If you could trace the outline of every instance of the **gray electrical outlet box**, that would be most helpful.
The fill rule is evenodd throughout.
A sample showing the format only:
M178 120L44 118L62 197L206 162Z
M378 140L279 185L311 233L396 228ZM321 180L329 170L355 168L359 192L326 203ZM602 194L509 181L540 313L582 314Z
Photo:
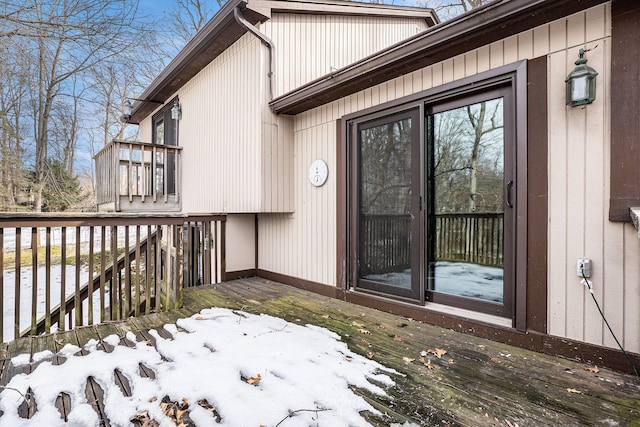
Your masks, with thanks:
M592 263L591 259L583 258L578 258L577 261L576 272L578 277L583 277L583 275L588 278L591 277L592 271Z

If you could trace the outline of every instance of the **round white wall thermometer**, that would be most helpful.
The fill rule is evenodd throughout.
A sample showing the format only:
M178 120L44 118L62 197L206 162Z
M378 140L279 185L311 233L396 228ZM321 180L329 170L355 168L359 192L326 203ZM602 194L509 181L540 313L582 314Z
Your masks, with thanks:
M319 187L325 184L328 177L328 167L325 161L319 159L314 161L311 165L309 169L309 177L310 181L314 186Z

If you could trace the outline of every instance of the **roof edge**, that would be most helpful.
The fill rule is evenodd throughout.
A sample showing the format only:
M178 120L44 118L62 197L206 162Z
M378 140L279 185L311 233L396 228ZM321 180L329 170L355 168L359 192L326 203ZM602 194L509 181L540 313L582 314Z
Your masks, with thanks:
M135 102L131 119L127 122L136 124L147 115L157 108L158 103L163 103L180 87L189 79L182 79L178 76L198 54L206 49L208 44L217 37L230 25L234 25L233 11L237 6L246 6L246 0L228 0L222 7L170 62L142 93L139 97L141 101ZM167 87L180 85L167 94ZM247 31L242 29L242 34ZM257 22L254 17L253 23ZM154 105L149 106L149 102Z
M438 25L347 66L308 83L271 101L270 106L275 113L284 114L297 114L419 69L532 28L609 1L610 0L517 0L503 1L497 0L444 23Z
M342 0L228 0L222 7L170 62L142 93L135 102L131 117L127 122L137 124L155 110L160 103L164 103L168 99L216 57L246 33L246 29L235 22L234 9L241 7L244 11L245 18L253 25L269 19L272 12L333 14L419 18L425 19L429 26L440 22L432 9L364 3Z

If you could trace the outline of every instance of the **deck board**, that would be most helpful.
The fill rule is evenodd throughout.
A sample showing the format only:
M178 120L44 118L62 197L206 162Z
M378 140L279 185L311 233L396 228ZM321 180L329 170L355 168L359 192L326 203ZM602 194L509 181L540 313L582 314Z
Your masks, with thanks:
M38 368L36 363L14 368L9 359L20 353L32 354L49 349L55 353L68 343L81 347L92 339L99 340L99 347L110 353L114 348L103 340L114 333L120 337L120 346L155 345L157 340L149 330L154 329L162 339L173 339L172 334L163 326L212 306L243 310L249 313L277 316L301 325L309 323L327 328L339 334L352 351L373 359L402 373L392 376L397 385L387 390L389 397L383 398L361 390L355 390L386 416L364 415L372 425L381 426L409 421L419 425L475 426L482 425L506 426L510 425L531 426L564 425L573 426L622 425L640 425L640 380L632 376L601 368L597 373L589 371L590 366L501 344L308 292L263 279L253 278L219 284L185 289L183 308L167 313L154 313L146 316L34 338L20 339L0 348L0 382L7 383L13 375ZM103 419L103 425L110 425L103 413L104 389L89 377L86 384L87 396ZM113 379L125 396L132 393L128 380L115 370ZM63 420L70 410L68 396L60 395L57 403ZM140 366L139 374L153 379L156 375L150 367ZM125 337L128 332L134 333L139 343L133 343ZM64 358L56 354L52 363L64 363ZM435 354L437 349L447 350L439 359ZM422 350L429 353L420 360Z

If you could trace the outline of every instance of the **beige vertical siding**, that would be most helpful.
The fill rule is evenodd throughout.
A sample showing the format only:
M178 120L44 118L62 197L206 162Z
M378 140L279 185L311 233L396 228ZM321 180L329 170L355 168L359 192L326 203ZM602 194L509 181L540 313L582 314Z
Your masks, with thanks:
M264 85L260 60L261 43L252 35L246 34L178 91L184 115L179 125L179 143L183 148L183 210L187 212L255 212L259 210L261 171L260 142L261 130L261 109L259 103Z
M269 111L268 50L254 35L246 34L177 91L184 115L179 125L179 144L184 147L182 154L184 168L182 172L183 194L182 207L185 212L245 213L252 212L290 212L294 210L293 118L283 116L276 116ZM274 41L277 61L275 88L289 90L330 71L331 67L339 68L426 28L426 23L418 19L331 16L288 14L274 14L272 19L262 24L262 28ZM152 133L150 117L141 122L141 139L149 141Z
M295 214L260 217L259 268L334 286L336 282L335 237L336 181L331 174L336 168L335 120L344 115L448 82L517 61L546 55L548 59L549 169L548 326L550 334L610 347L616 346L599 316L590 295L577 276L575 270L576 258L590 257L594 264L593 276L594 292L614 330L629 351L640 352L640 244L633 225L608 222L610 106L608 90L610 86L610 4L606 3L588 10L517 35L412 73L296 116L294 122L295 144ZM599 71L597 101L592 105L575 108L565 107L564 80L573 67L579 47L593 49L588 53L589 65ZM314 158L323 158L329 163L330 177L326 185L319 189L312 187L307 178L307 168Z
M225 262L226 272L234 272L255 269L256 238L255 240L255 216L251 214L242 214L236 215L227 215L226 228L226 240Z
M427 25L424 20L409 18L358 17L350 16L282 13L274 13L271 19L263 24L261 30L271 38L276 47L276 65L275 69L276 83L276 96L286 93L321 76L343 67L426 29Z

